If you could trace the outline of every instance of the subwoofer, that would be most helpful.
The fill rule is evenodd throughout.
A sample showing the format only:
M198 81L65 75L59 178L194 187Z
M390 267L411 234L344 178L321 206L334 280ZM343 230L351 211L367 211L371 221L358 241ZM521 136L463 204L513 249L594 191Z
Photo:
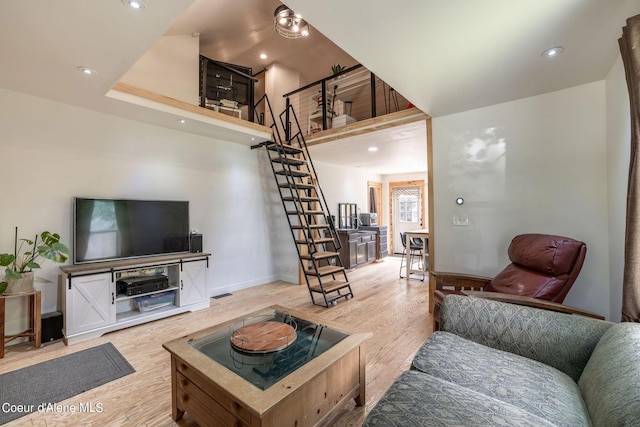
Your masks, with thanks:
M190 234L190 252L193 253L199 253L203 252L203 238L202 234Z
M62 334L63 324L63 317L62 313L57 311L51 313L43 314L41 318L41 342L44 343L57 340L63 338L63 332Z

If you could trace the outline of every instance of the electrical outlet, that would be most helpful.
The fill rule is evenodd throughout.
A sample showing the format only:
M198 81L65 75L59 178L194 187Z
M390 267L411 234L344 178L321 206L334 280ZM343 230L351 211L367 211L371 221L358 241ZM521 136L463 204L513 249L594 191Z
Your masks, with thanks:
M456 215L458 216L453 216L453 225L456 226L468 226L469 224L469 219L468 215Z

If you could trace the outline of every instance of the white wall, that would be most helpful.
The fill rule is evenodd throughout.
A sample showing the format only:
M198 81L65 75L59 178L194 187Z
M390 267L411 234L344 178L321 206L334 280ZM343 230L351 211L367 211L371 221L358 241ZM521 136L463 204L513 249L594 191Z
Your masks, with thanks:
M274 203L275 184L263 150L251 150L246 146L149 125L0 89L0 179L3 183L0 216L0 253L12 251L14 226L19 226L21 236L30 236L44 230L60 233L65 243L72 243L72 200L73 196L189 200L191 225L204 234L204 250L212 253L209 274L210 295L214 295L280 279L284 273L283 265L292 262L287 257L293 244L290 234L278 235L283 219L282 206ZM43 312L55 311L58 305L57 284L58 266L49 262L36 276L54 283L37 285L43 292ZM25 306L8 307L7 319L19 318L7 322L8 332L17 328Z
M369 170L362 168L349 168L317 161L312 159L313 163L317 173L318 180L323 191L331 214L335 216L337 221L339 203L356 203L358 212L368 212L368 181L374 181L381 182L381 176Z
M265 74L265 90L268 95L270 104L277 123L280 124L279 114L283 112L286 106L286 100L282 95L292 91L300 87L300 77L298 72L277 63L272 63L268 68ZM268 126L272 125L270 116L265 117L265 124ZM294 110L299 111L297 105L294 105ZM292 132L296 132L295 128Z
M121 82L195 105L199 105L199 38L188 35L181 36L165 36L159 39L145 55L139 59L129 71L122 77Z
M606 80L606 101L607 113L606 117L607 133L607 166L609 219L608 226L610 245L609 250L610 272L609 276L610 284L610 318L614 321L620 321L622 306L622 290L624 263L624 251L626 211L626 199L630 153L630 144L631 132L629 99L622 61L620 56L611 68Z
M565 235L584 241L589 249L583 269L564 303L610 316L608 227L605 114L605 82L601 81L543 95L433 119L433 144L435 225L437 236L435 243L436 270L462 272L492 276L508 264L506 251L512 237L521 233L535 232ZM459 214L469 215L470 223L468 227L452 226L452 217ZM453 202L459 195L465 199L464 205L458 206Z
M268 220L268 238L271 243L269 250L273 267L278 273L279 279L294 283L299 283L298 275L299 261L297 251L280 196L276 187L271 164L265 148L255 150L258 156L261 181L261 196L265 215ZM250 270L250 265L243 268ZM250 240L244 243L250 244Z

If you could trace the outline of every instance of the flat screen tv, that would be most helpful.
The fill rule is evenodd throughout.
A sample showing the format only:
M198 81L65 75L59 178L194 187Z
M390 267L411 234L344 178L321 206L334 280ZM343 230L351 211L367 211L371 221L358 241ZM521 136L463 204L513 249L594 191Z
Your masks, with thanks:
M184 201L138 200L85 198L76 197L74 201L73 238L73 251L75 264L177 253L189 251L189 203Z

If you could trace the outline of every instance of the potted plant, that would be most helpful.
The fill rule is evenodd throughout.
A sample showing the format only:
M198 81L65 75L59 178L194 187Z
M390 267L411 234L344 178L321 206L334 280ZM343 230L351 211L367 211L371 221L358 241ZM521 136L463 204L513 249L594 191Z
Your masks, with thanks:
M4 293L11 294L21 293L33 290L34 270L42 267L39 265L40 259L45 260L51 260L57 263L64 263L69 257L69 250L67 246L60 242L60 237L58 234L45 231L40 234L35 236L34 240L26 239L18 239L18 229L17 226L15 230L14 247L14 252L0 254L0 266L6 267L4 281L0 282L0 296Z
M339 73L345 70L346 68L346 67L339 64L333 64L331 68L334 75Z

